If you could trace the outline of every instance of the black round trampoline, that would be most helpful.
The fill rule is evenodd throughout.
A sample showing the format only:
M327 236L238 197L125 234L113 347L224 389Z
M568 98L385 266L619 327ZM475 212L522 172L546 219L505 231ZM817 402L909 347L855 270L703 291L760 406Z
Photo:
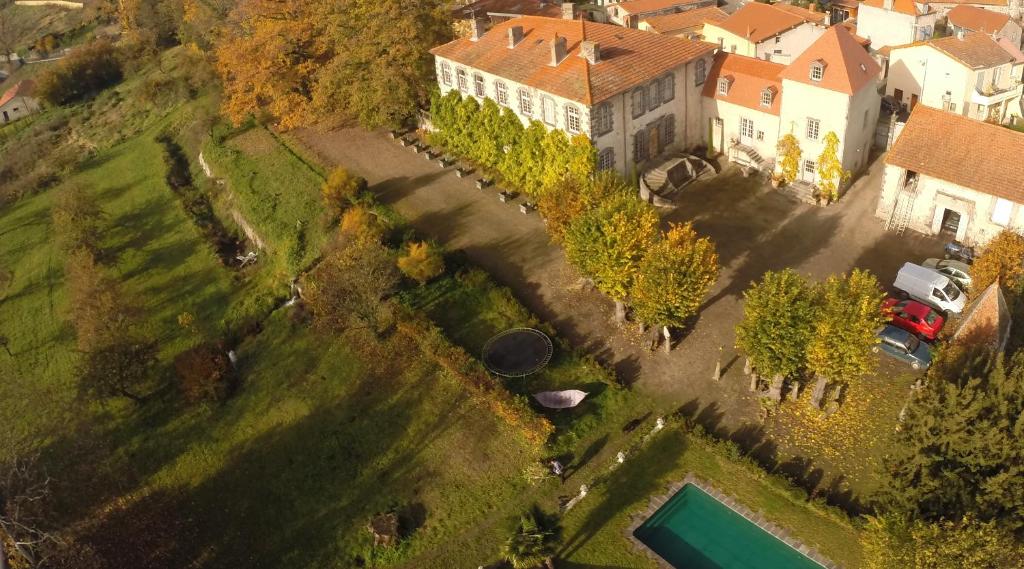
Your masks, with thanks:
M530 328L513 328L500 333L488 340L483 349L482 359L485 366L492 373L505 377L522 377L538 372L548 364L553 352L553 346L549 337L541 331Z

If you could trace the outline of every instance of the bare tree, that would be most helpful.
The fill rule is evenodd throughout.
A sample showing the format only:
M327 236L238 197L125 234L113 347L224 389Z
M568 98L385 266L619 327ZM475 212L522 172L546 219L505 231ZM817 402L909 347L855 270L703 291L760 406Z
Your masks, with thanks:
M45 520L50 493L50 478L41 472L38 463L38 454L34 452L24 453L6 449L0 465L0 569L9 569L11 557L16 556L28 567L38 567L43 565L48 555L63 543L56 534L45 529ZM13 551L8 551L5 542L13 547Z

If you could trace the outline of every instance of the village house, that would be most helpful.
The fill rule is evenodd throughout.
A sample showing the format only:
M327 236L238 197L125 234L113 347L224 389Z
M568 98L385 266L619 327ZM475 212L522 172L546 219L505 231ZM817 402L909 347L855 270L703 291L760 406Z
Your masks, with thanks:
M838 155L845 170L856 172L866 166L879 113L880 97L878 90L879 67L853 35L843 26L832 26L791 64L784 65L725 52L717 54L703 92L705 100L705 114L709 117L714 147L734 161L764 170L775 168L777 142L783 135L794 134L802 151L798 180L808 184L817 182L817 160L824 148L823 140L827 133L834 132L840 141Z
M606 9L611 22L630 28L638 28L641 20L655 16L684 12L706 7L712 7L716 5L716 0L629 0L627 1L607 5Z
M992 11L968 5L961 5L950 10L947 15L948 26L953 35L964 34L970 32L979 32L991 35L994 39L1005 38L1015 46L1020 47L1021 43L1022 29L1020 24L1010 18L1009 14Z
M940 0L928 2L932 8L937 11L940 17L945 17L951 11L957 7L962 6L970 6L984 9L996 12L1009 14L1013 18L1021 18L1021 10L1022 0Z
M706 23L703 34L706 41L718 44L723 51L785 64L793 61L823 34L827 26L827 15L786 4L770 5L753 2L743 6L723 21Z
M628 174L638 164L671 148L698 145L706 136L700 117L700 93L716 46L711 44L583 20L570 20L526 16L501 23L485 33L482 23L471 37L458 39L430 50L435 57L437 81L443 94L456 89L465 96L493 99L499 106L513 110L526 125L532 119L573 136L581 133L589 137L598 153L598 167Z
M835 25L857 17L860 2L857 0L832 0L829 4L829 20L831 24Z
M982 246L1003 229L1024 230L1024 161L1020 160L1020 149L1024 148L1024 133L918 104L886 158L881 193L876 212L890 230L901 232L907 228L926 234L944 234L961 242Z
M885 92L913 110L918 103L971 118L1002 123L1022 114L1021 99L1024 89L1022 82L1024 75L1024 54L1001 39L1002 44L983 32L970 32L892 48L889 57L889 73Z
M493 25L514 18L526 15L532 15L548 17L564 17L564 10L568 10L570 20L573 16L573 4L567 2L568 8L564 8L562 0L477 0L468 4L452 9L453 18L469 24L478 18L485 18Z
M716 23L725 20L729 15L717 7L711 6L672 14L648 17L640 21L638 28L641 30L697 40L703 39L703 28L706 23Z
M860 5L857 18L857 35L870 41L871 49L880 51L883 47L902 45L931 38L936 24L939 18L939 12L927 2L917 2L913 0L864 0Z
M24 80L19 82L4 92L0 97L0 123L6 123L14 121L39 111L40 107L37 99L32 96L34 87L34 83L30 80Z

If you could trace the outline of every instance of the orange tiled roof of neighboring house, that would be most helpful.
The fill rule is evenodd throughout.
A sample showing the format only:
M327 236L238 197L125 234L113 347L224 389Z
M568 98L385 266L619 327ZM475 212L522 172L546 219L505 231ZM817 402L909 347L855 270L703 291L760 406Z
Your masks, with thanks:
M1024 146L1024 134L1004 127L975 120L919 104L914 108L908 121L885 159L886 163L904 168L954 184L1019 203L1024 203L1024 160L1020 159L1019 152Z
M950 24L973 31L977 31L992 34L999 32L1009 20L1009 15L999 13L970 5L958 5L948 12L947 17Z
M703 96L753 109L759 111L776 115L780 114L782 86L778 75L786 68L782 64L720 51L716 56L702 90ZM773 90L772 106L762 106L762 95L765 89ZM724 96L719 91L718 84L721 77L729 80L729 88Z
M941 4L956 4L961 5L966 4L973 5L977 5L1000 6L1004 7L1008 6L1008 0L934 0L934 3Z
M962 39L955 36L950 36L928 40L924 42L947 54L951 57L972 68L986 68L1009 62L1014 60L1014 56L1005 49L990 36L982 32L967 32Z
M782 78L852 95L880 74L881 68L852 34L844 26L832 26L823 34L780 74ZM811 64L818 61L824 64L822 80L817 81L810 79Z
M807 17L790 10L782 9L776 6L752 2L742 7L723 21L714 25L740 37L746 38L754 43L758 43L807 22L818 23L816 19ZM816 14L806 10L802 10L808 14Z
M678 6L684 6L700 2L703 0L629 0L612 5L628 14L639 14L663 10Z
M2 96L0 96L0 106L5 104L17 96L30 96L34 88L34 82L30 80L22 80L4 92Z
M857 42L866 48L871 44L870 39L864 38L856 34L856 19L852 18L836 25L842 26L847 29Z
M483 16L487 14L532 15L555 17L562 17L562 8L558 3L552 0L477 0L464 6L460 6L452 9L453 16L457 19L471 19L475 16Z
M461 38L432 49L434 55L569 99L589 105L595 104L643 83L716 49L714 44L616 26L585 21L523 16L496 25L477 41ZM566 39L567 55L557 66L550 65L552 41L557 35ZM592 65L578 53L582 40L593 41L599 45L600 61ZM514 48L509 48L509 30L515 26L522 26L523 38Z
M913 0L894 0L892 9L893 11L913 16L930 13L931 9L927 5L926 1L916 2ZM884 9L885 0L864 0L861 5L880 9ZM921 4L926 7L923 12L918 12L916 4Z
M671 14L647 17L642 21L646 22L651 29L659 33L671 33L699 26L706 22L720 22L726 19L729 15L717 7L712 6Z
M772 5L774 8L782 10L802 18L804 20L823 24L827 16L824 12L820 12L785 3L780 2ZM813 6L813 3L809 5Z

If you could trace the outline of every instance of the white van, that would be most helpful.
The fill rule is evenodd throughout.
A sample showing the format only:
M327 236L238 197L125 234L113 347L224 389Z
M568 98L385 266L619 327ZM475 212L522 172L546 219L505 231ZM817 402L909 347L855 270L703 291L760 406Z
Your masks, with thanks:
M963 309L967 298L951 279L933 270L909 262L904 264L897 275L894 286L916 300L930 305L938 309L952 313L960 313Z

